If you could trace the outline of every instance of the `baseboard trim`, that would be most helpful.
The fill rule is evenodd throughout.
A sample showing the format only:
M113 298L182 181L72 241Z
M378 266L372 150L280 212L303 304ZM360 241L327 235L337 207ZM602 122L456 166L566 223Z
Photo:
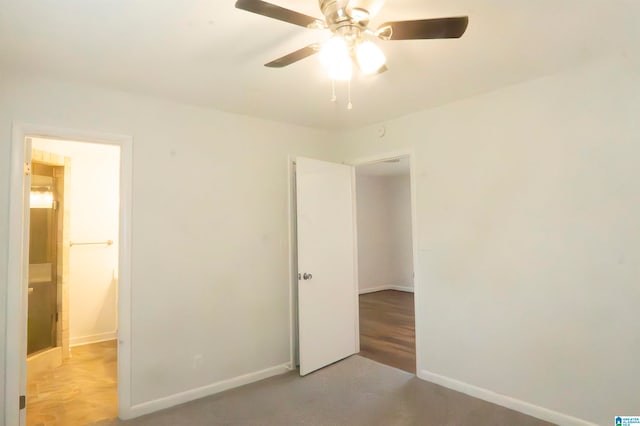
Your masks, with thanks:
M386 290L394 290L413 293L414 292L414 288L410 286L384 285L386 286L380 286L371 288L361 289L359 290L359 294L364 294L381 291Z
M92 335L70 338L69 346L71 347L101 342L111 340L117 339L117 331L110 332L102 333Z
M420 370L418 374L419 378L465 394L529 415L533 417L553 423L565 426L599 426L594 423L542 407L514 398L504 395L473 385L444 376L424 370Z
M218 393L233 388L248 384L274 376L286 373L291 371L290 363L287 363L228 379L220 381L204 386L139 404L134 405L124 413L120 413L122 419L126 420L155 412L161 410Z

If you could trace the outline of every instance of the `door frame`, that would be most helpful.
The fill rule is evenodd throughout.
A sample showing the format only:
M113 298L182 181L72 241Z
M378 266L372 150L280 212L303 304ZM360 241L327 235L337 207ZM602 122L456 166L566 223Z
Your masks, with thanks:
M417 266L418 262L417 226L416 197L415 155L412 150L400 150L363 157L362 156L349 163L355 167L371 164L402 157L408 157L409 161L410 195L412 250L414 280L414 318L415 328L416 356L416 377L422 370L422 362L421 364L423 350L420 335L421 327L416 319L421 317L422 311L418 302L422 296L422 286ZM357 191L355 194L357 200Z
M120 146L119 258L118 271L119 280L118 303L118 384L118 416L124 419L131 417L131 260L133 136L112 134L25 123L14 122L12 128L9 207L9 231L5 360L5 416L4 421L7 426L21 425L25 424L26 410L19 410L19 395L26 395L26 360L27 308L27 270L25 266L28 258L27 228L29 211L27 202L24 198L26 180L25 175L25 164L31 160L31 153L27 151L27 137L36 137Z
M298 314L298 292L297 287L298 283L297 276L298 272L297 255L297 232L296 209L296 155L289 155L287 159L288 202L287 211L288 216L289 262L289 315L289 330L290 352L290 359L288 368L294 371L299 363Z

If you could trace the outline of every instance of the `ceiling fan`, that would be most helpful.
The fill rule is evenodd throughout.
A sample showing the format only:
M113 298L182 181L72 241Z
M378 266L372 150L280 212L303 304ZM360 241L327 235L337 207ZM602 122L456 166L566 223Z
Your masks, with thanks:
M260 0L236 0L236 8L300 26L315 29L329 29L333 36L325 44L314 43L265 64L266 67L281 68L292 64L316 53L320 53L320 60L327 69L331 80L351 80L354 64L363 74L372 74L386 71L386 58L378 46L370 39L392 40L441 39L462 37L468 25L468 16L443 18L385 22L375 30L368 29L370 19L375 11L376 4L368 8L362 5L367 0L319 0L319 7L324 16L322 20Z

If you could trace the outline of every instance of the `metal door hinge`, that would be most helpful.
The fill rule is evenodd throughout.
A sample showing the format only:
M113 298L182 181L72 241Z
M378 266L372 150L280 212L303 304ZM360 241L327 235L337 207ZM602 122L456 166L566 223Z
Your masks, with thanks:
M31 163L25 163L24 168L25 177L30 175L32 170L31 167Z
M19 409L21 410L26 408L26 396L24 395L20 395L19 400Z

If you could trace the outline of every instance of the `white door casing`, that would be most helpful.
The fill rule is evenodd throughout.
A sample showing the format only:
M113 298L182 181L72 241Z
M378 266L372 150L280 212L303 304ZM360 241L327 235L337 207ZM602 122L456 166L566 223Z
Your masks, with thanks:
M300 374L304 375L358 352L359 348L356 233L354 180L354 167L311 159L298 157L296 163L297 241L299 281L298 287L299 343Z
M28 262L28 231L30 179L25 173L25 163L30 163L31 155L31 148L29 136L34 135L56 139L110 144L120 146L120 180L119 245L118 340L118 416L123 419L133 418L134 414L131 402L131 302L130 296L131 276L131 221L133 137L127 136L14 122L12 140L9 212L9 263L7 278L7 297L5 361L6 367L5 384L5 408L4 419L0 419L7 426L25 425L25 410L20 410L18 396L25 395L26 382Z

